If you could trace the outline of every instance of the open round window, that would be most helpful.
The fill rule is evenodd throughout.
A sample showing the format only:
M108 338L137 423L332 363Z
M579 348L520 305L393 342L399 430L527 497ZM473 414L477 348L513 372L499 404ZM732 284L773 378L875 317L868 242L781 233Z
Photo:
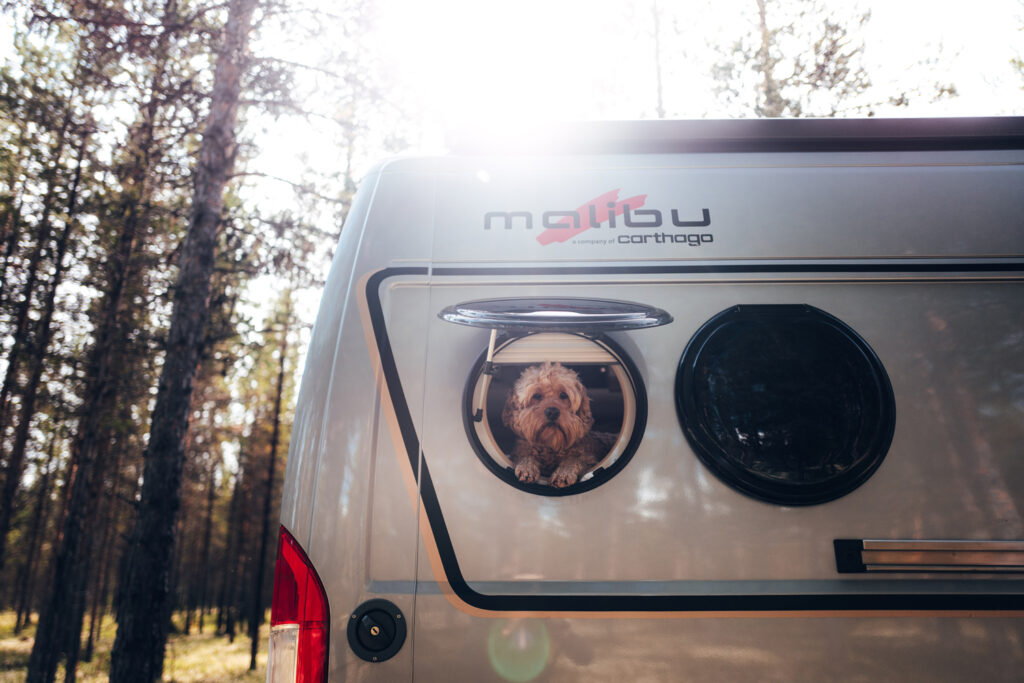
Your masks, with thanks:
M510 334L497 339L490 363L485 349L471 370L464 393L463 412L467 435L478 457L491 472L512 486L535 494L557 496L586 492L611 478L626 465L640 442L646 420L645 390L638 371L620 347L603 335L588 335L559 332Z
M837 499L863 484L880 465L891 443L895 421L894 397L889 379L875 352L853 329L835 317L808 305L741 305L723 311L704 324L686 346L676 376L676 407L685 435L701 461L723 482L749 496L779 505L813 505Z

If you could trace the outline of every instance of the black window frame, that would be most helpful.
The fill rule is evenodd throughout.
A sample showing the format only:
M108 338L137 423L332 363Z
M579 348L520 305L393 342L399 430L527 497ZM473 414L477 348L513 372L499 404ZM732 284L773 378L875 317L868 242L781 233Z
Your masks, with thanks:
M867 481L881 465L890 449L895 430L896 413L893 389L887 372L874 350L851 326L827 312L806 304L757 304L734 306L717 313L702 325L689 341L679 361L675 383L676 413L686 438L697 457L719 480L740 493L764 502L782 506L807 506L828 503L849 494ZM753 322L758 324L795 322L821 325L831 330L834 338L849 344L848 351L861 359L873 386L873 397L878 403L869 407L878 418L869 425L862 425L857 440L866 442L865 451L850 468L818 483L791 483L769 479L738 463L725 449L702 417L695 394L697 367L702 354L717 333L729 326Z
M475 407L473 401L476 386L487 362L487 348L485 347L472 366L466 380L461 407L463 422L467 438L477 457L491 473L509 486L536 495L559 497L580 494L594 489L613 478L624 469L633 457L642 441L648 415L646 387L637 366L622 347L606 335L600 333L562 332L583 338L602 347L618 360L631 384L630 388L623 385L623 391L632 390L635 402L635 415L632 433L623 451L614 462L607 466L602 465L604 459L593 469L589 471L590 476L566 487L560 488L544 483L523 483L516 478L513 467L506 466L496 461L481 442L476 433ZM495 353L518 340L529 336L548 333L543 331L508 332L499 335L495 343Z

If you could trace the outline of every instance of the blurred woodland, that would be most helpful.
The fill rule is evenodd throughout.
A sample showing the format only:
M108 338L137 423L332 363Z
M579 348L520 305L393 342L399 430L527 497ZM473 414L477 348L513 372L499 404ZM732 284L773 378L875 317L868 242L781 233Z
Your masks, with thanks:
M316 113L333 131L340 158L351 158L362 134L361 119L377 99L355 54L335 55L340 73L263 58L253 49L259 31L322 30L323 21L358 34L364 8L353 3L305 28L301 6L242 0L204 4L187 0L66 2L56 1L6 6L15 27L14 57L0 71L0 323L3 379L0 402L0 606L16 611L16 632L33 619L39 622L28 679L53 680L60 659L72 673L78 660L88 660L104 619L131 617L124 597L143 608L131 623L144 634L140 619L159 618L165 639L171 609L185 612L184 631L211 629L233 638L259 626L268 598L281 484L303 343L309 324L295 315L296 291L315 287L325 270L355 183L347 163L324 174L276 179L292 193L272 212L242 198L255 148L250 124L262 116L306 118L293 83L295 68L317 71L319 89L329 85L332 107ZM139 655L159 671L163 644L147 643L149 650L132 645L122 680L144 680ZM165 489L144 496L143 476ZM165 554L138 562L156 544Z
M299 312L302 292L316 291L332 254L361 169L369 158L406 147L417 137L409 104L392 91L377 67L384 45L370 44L371 2L347 0L325 6L279 0L8 0L0 8L14 29L11 55L0 69L0 610L14 611L17 630L37 624L27 680L53 681L62 662L71 681L78 662L92 659L96 635L110 619L118 622L110 680L159 680L172 611L182 615L183 631L212 631L229 639L256 634L270 600L280 494L303 347L310 323ZM879 90L864 66L857 29L870 19L866 12L836 18L814 3L750 0L750 23L719 46L709 66L723 107L746 116L871 115L875 108L955 96L956 86L939 78L912 92ZM636 96L636 117L672 115L671 36L679 20L653 2L637 3L635 18L652 56L653 90ZM319 131L333 163L269 173L256 163L268 129L283 122ZM332 37L308 63L297 61L289 47Z

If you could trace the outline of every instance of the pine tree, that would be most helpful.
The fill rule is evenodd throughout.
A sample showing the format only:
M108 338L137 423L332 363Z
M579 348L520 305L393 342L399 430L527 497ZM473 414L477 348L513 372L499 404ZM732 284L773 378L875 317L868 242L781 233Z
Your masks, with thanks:
M751 9L756 11L756 19L749 33L734 44L728 57L714 66L715 92L735 108L736 113L766 117L835 116L843 112L857 111L865 105L860 98L872 84L863 63L864 43L856 36L871 16L866 12L841 17L827 11L814 0L784 3L779 0L751 0Z
M357 152L364 151L380 108L378 87L341 44L338 74L316 65L311 72L330 77L308 112L286 94L290 68L284 60L248 58L245 44L251 18L285 17L284 7L251 0L151 0L90 2L37 0L13 4L0 2L0 11L11 12L24 48L21 70L0 70L0 373L7 375L0 412L0 521L12 534L0 573L0 600L17 607L19 627L37 605L41 611L27 680L51 681L62 658L72 681L79 658L89 659L111 600L121 623L112 677L157 677L171 608L184 608L188 628L217 602L220 620L234 633L236 619L257 630L269 592L268 568L290 403L289 371L300 336L264 335L265 350L239 341L246 324L236 305L251 278L270 273L300 287L317 284L336 236L354 185ZM238 136L237 109L243 105L315 121L344 148L342 165L281 180L298 190L293 209L268 216L252 198L228 186L250 152ZM260 375L244 425L228 423L229 384L250 371ZM361 36L369 2L356 0L337 11L350 32ZM229 468L229 440L240 448L236 472ZM220 567L231 567L230 579L219 580ZM147 441L154 392L156 412ZM206 56L218 69L203 68Z
M93 341L83 368L82 406L71 448L70 478L65 484L66 502L52 585L41 613L28 673L29 681L52 681L59 659L66 654L68 675L74 677L89 587L95 584L92 569L95 558L106 567L111 561L106 546L95 547L104 535L110 537L110 526L116 523L120 512L109 508L109 497L102 506L97 504L104 491L116 492L124 463L135 441L132 413L145 416L148 385L145 366L154 351L143 343L150 315L143 289L150 275L139 261L149 243L153 243L160 221L156 215L157 164L168 156L159 125L170 126L178 121L165 111L182 105L181 81L171 76L171 51L175 32L184 30L178 21L176 0L163 0L156 23L130 22L126 9L117 6L37 5L37 14L55 22L51 28L71 33L80 44L101 46L111 57L110 70L134 85L121 89L111 88L112 74L97 70L95 59L88 64L105 93L128 99L136 97L138 117L106 178L112 183L94 203L95 227L91 236L100 253L94 272L86 277L100 293L91 311ZM140 68L124 60L126 49L143 53L148 58ZM156 28L156 35L132 33Z
M10 309L10 343L0 396L0 437L5 435L10 424L15 428L10 442L0 438L0 453L3 457L3 488L0 494L0 569L7 555L5 550L14 498L20 485L37 398L47 364L54 327L58 293L70 264L69 252L76 237L82 196L90 191L89 173L83 174L83 167L95 167L89 141L95 129L88 112L103 99L103 71L113 58L110 47L81 35L70 40L70 61L59 48L39 48L26 41L21 44L23 81L31 83L21 95L23 112L33 113L28 130L36 129L50 143L38 149L46 155L39 157L38 167L43 183L41 194L28 200L35 210L10 208L28 238L25 250L12 249L5 263L6 290ZM29 160L36 156L32 149L25 157Z
M157 680L161 679L168 624L172 607L168 569L174 546L174 529L180 503L180 484L184 460L184 444L195 371L199 358L206 323L217 233L225 187L233 171L237 148L237 117L256 0L230 0L216 67L209 116L203 133L195 179L192 208L187 235L182 250L166 352L145 457L144 480L131 550L122 583L122 612L111 660L111 682L120 683Z
M281 442L287 443L287 438L284 434L291 422L287 413L286 374L289 358L289 339L294 324L293 313L292 292L286 291L282 296L275 315L274 327L267 330L265 348L273 348L273 337L277 336L276 353L276 375L271 391L272 401L262 400L263 405L272 404L271 429L267 446L266 470L259 510L260 528L255 558L256 568L250 599L249 634L251 644L249 670L255 670L259 639L259 628L263 621L265 609L266 567L269 561L268 551L271 520L279 517L274 513L278 499L276 481Z

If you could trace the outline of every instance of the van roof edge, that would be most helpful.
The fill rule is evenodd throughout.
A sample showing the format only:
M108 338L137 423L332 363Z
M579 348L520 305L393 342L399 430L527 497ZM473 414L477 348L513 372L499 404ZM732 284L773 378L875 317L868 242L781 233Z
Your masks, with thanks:
M680 120L606 121L568 122L508 127L497 129L469 128L451 132L446 139L449 152L456 155L552 155L630 153L640 154L673 153L896 151L916 151L1024 149L1024 117L917 118Z

